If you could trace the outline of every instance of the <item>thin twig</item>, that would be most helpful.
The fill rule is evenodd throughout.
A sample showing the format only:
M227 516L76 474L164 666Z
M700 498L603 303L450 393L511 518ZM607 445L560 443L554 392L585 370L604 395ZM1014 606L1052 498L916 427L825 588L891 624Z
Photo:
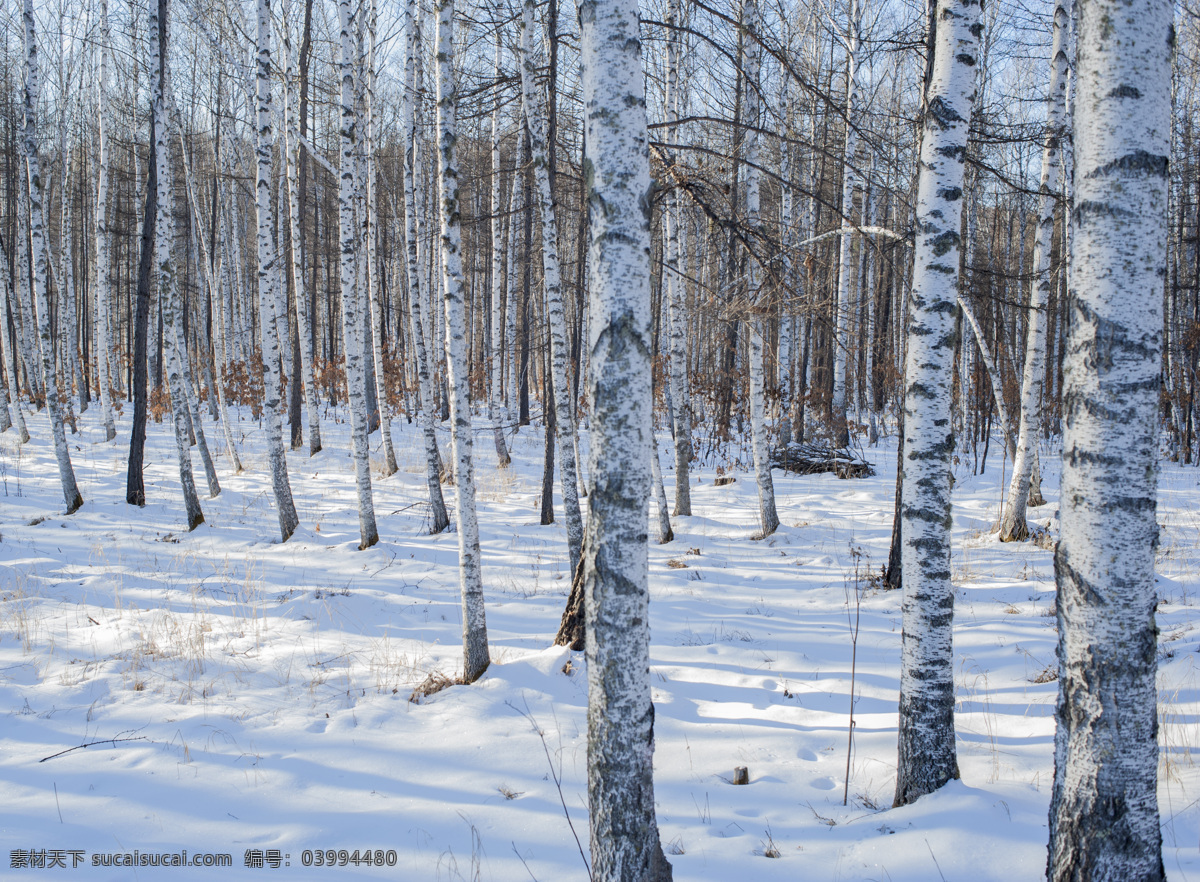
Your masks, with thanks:
M532 872L524 858L520 853L514 841L512 843L512 849L527 871L534 882L538 882L537 878Z
M937 869L942 882L946 882L946 878L940 867L940 865L937 861L936 857L927 839L925 839L926 844Z
M587 870L589 880L593 880L589 862L574 826L565 802L561 784L561 780L550 755L543 731L537 723L526 703L526 707L523 711L507 700L507 705L529 720L534 730L541 740L553 780L556 786L567 822L575 839L579 852Z
M113 744L136 741L146 741L149 739L144 736L137 736L135 737L106 739L82 744L67 749L43 758L38 761L41 763L62 756L73 751L103 744Z

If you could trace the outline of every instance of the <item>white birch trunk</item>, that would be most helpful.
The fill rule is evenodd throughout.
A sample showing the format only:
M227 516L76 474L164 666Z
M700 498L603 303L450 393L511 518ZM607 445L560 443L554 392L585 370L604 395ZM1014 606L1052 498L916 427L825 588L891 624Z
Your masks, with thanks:
M759 315L761 293L760 288L762 269L753 253L749 258L749 299L752 313L745 323L748 335L749 383L749 407L761 537L771 535L779 526L772 481L765 413L766 390L765 371L764 323ZM744 29L743 67L746 80L744 154L746 165L746 217L748 226L757 232L761 223L761 208L759 158L760 88L761 48L759 38L761 19L757 0L744 0L742 12Z
M558 240L555 209L550 188L548 151L554 147L546 143L546 130L539 93L535 83L536 57L533 40L534 20L534 0L524 0L521 71L524 110L530 133L532 162L541 218L543 282L546 314L551 346L550 362L559 471L563 498L571 572L577 569L583 535L583 527L578 494L578 473L574 448L574 418L571 405L571 386L567 372L566 322L561 289L561 274L558 256Z
M459 545L459 569L462 600L464 664L463 681L472 683L483 674L490 664L481 574L479 531L476 513L472 455L471 413L467 367L467 339L461 246L459 174L456 155L457 127L457 93L454 66L455 51L453 38L454 0L440 0L438 7L437 40L438 78L438 152L440 161L441 231L441 256L446 328L447 375L451 413Z
M176 231L174 217L172 164L169 149L171 127L166 107L166 93L169 88L166 57L168 24L159 20L163 6L154 1L150 7L150 68L155 140L154 144L157 179L155 234L155 265L158 295L161 301L164 339L164 368L170 399L181 487L189 532L205 522L196 489L190 456L186 383L179 347L181 321L175 251Z
M670 359L669 387L673 405L672 413L675 447L675 491L674 516L691 516L690 481L690 463L692 454L690 393L688 383L686 287L680 272L680 232L681 217L678 192L673 188L667 195L665 215L666 241L665 269L668 295L668 316ZM666 99L667 130L666 137L673 161L680 105L680 81L681 39L677 28L680 23L680 0L670 0L668 7L668 73Z
M29 178L23 152L19 156L19 171L16 256L17 270L16 285L14 292L13 316L17 321L17 338L26 381L35 410L41 410L43 397L41 374L41 348L33 306L35 294L30 284L31 268L29 225ZM19 146L20 152L24 150L23 139Z
M291 41L291 29L284 15L284 48L286 60L285 84L285 161L287 165L287 179L290 234L290 256L293 273L299 342L302 391L308 423L309 456L315 456L322 448L319 412L313 374L313 355L310 349L307 333L310 326L310 319L303 261L303 243L301 238L299 172L300 152L298 110L298 100L295 94L295 50Z
M366 246L365 250L370 339L373 351L375 396L385 457L384 470L386 476L394 475L398 470L391 430L391 418L387 403L387 394L383 339L383 310L377 251L377 189L374 150L376 122L375 101L375 38L377 26L375 1L368 0L368 15L366 33L368 48L360 75L365 97L363 112L365 124L362 161L365 166L364 182L366 186L363 203Z
M847 228L840 236L837 301L835 323L833 361L833 385L831 407L833 441L837 447L849 447L849 434L847 420L847 379L850 354L849 342L851 257L854 234ZM855 168L858 139L856 130L859 98L857 78L857 57L861 39L861 10L857 0L850 0L848 25L845 40L847 56L846 109L846 133L843 157L842 204L843 228L848 227L853 213L853 198L857 183Z
M592 879L599 882L668 882L672 870L661 849L655 815L653 781L653 709L650 692L647 513L650 491L651 398L650 271L650 169L637 0L583 1L579 10L585 140L584 175L589 216L588 266L590 303L591 396L594 408L589 470L592 486L583 571L588 685L588 789Z
M370 547L378 542L370 472L363 319L360 309L358 251L361 239L355 216L355 197L358 173L357 151L360 134L356 109L356 56L355 37L360 9L352 0L339 0L340 52L341 152L339 198L340 274L346 382L350 415L360 531L360 550Z
M1065 113L1067 30L1073 0L1057 0L1054 11L1053 39L1047 108L1047 128L1043 148L1038 217L1033 260L1034 281L1031 287L1028 315L1028 331L1021 399L1020 425L1012 477L999 533L1000 541L1023 541L1029 534L1026 513L1041 422L1041 403L1045 373L1046 333L1046 310L1053 278L1050 262L1054 227L1054 215L1060 183L1061 151Z
M6 254L0 248L0 307L0 355L4 360L4 367L7 377L8 404L11 408L11 422L16 428L21 445L28 442L30 438L20 404L20 392L18 382L18 370L19 358L16 352L10 350L10 339L8 333L10 314L9 306L12 277Z
M230 414L225 395L224 382L224 372L229 360L228 332L224 291L220 280L227 275L227 262L222 260L214 270L207 248L204 235L196 236L200 249L201 274L205 290L213 303L214 329L216 336L216 377L210 382L215 391L223 433L235 473L240 474L243 468L233 436ZM196 229L204 229L198 203L196 199L186 152L181 137L181 147L187 192ZM219 251L224 249L227 239L224 222L221 226L221 237L217 247ZM215 204L210 208L214 212L220 212L220 207Z
M1005 443L1005 447L1010 457L1015 455L1016 444L997 368L992 355L990 347L966 296L960 296L958 302L976 340L984 366L988 376L1001 427L1001 432Z
M784 280L787 286L780 303L778 358L779 420L777 436L781 445L788 445L792 432L791 410L792 404L792 365L794 361L795 335L795 310L791 300L799 293L800 285L793 263L793 252L795 239L794 220L794 195L791 183L791 146L783 141L780 146L780 176L781 180L780 209L781 263ZM789 139L792 135L791 75L785 71L781 78L779 113L783 132Z
M263 423L266 430L269 463L282 540L286 543L299 524L290 488L280 410L280 338L277 331L281 281L273 234L271 175L274 138L271 84L271 38L270 0L257 0L256 93L256 195L258 276L264 390Z
M509 232L507 246L507 263L508 269L505 294L506 300L506 325L508 374L506 392L508 412L514 437L519 429L519 363L517 353L516 328L517 298L517 274L514 270L517 264L518 242L521 237L521 226L518 222L518 212L523 208L520 197L522 189L519 185L519 175L514 175L509 202Z
M116 435L111 395L113 373L118 373L113 360L110 271L110 236L108 228L109 120L110 109L108 75L111 37L107 0L100 0L100 55L97 82L97 114L99 149L99 168L95 214L95 349L101 409L106 441L112 441Z
M194 431L196 447L200 455L205 472L210 498L215 498L220 494L221 489L201 417L198 397L195 393L192 379L193 373L187 348L183 343L182 328L177 316L177 325L175 329L177 350L180 354L182 383L186 398L186 414ZM180 307L177 302L177 314Z
M1156 520L1162 327L1162 288L1166 254L1173 6L1164 0L1129 5L1108 0L1081 0L1075 131L1076 196L1069 326L1063 376L1064 421L1061 532L1056 552L1059 682L1048 874L1049 880L1164 880L1157 794L1156 591L1154 557L1159 530Z
M440 484L441 461L437 444L434 414L434 390L425 333L423 279L419 262L416 187L418 149L415 124L416 77L415 70L418 47L416 40L416 0L407 0L405 5L406 39L405 81L402 109L402 125L405 155L404 180L406 271L411 326L418 374L420 405L418 418L421 425L426 457L426 482L431 511L431 534L440 533L448 527L449 520Z
M40 85L39 52L37 46L32 0L24 0L24 20L26 67L24 102L24 121L21 137L22 157L28 182L29 204L30 259L34 268L33 279L38 314L37 319L43 386L67 514L73 514L83 503L75 478L64 431L54 367L54 347L47 285L48 259L43 212L43 191L38 152L37 115Z
M78 413L86 412L88 404L81 366L77 301L73 260L71 180L70 173L71 165L66 144L66 131L68 123L65 108L63 114L64 119L60 120L60 160L63 167L60 189L60 264L62 268L60 275L62 283L59 291L61 306L61 322L64 328L62 340L67 381L68 407L72 389L77 397ZM69 78L66 86L68 93L71 87Z
M863 241L863 270L861 288L862 296L865 301L866 317L866 325L864 345L864 375L863 380L865 403L868 416L868 444L873 447L878 443L878 424L875 404L874 387L874 348L876 315L875 310L875 269L874 250ZM873 182L876 166L875 157L873 153L870 168L870 175L863 195L863 225L869 227L874 223Z
M492 176L491 197L491 258L491 356L489 368L489 408L493 426L494 442L500 468L510 466L511 460L504 438L504 423L508 417L501 410L504 341L505 337L502 321L502 309L506 287L503 275L503 202L501 178L500 121L501 102L499 92L492 112L491 143ZM500 33L498 29L495 40L495 74L498 81L501 77L502 45Z
M951 396L955 349L955 305L959 290L960 234L964 164L969 120L975 93L975 63L979 45L981 4L975 0L942 0L938 5L936 38L921 149L916 212L917 234L904 380L903 476L901 493L903 622L896 806L908 804L959 776L955 745L952 625L954 593L950 565L952 414Z

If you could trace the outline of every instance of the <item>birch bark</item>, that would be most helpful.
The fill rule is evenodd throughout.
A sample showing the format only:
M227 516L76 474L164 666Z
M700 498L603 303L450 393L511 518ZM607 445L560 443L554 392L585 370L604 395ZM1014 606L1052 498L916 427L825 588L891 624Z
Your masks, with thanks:
M1069 327L1064 355L1061 537L1056 552L1059 682L1048 874L1049 880L1160 880L1165 879L1157 798L1156 590L1154 569L1162 327L1162 295L1166 255L1173 6L1164 0L1129 5L1111 0L1080 0L1075 113L1075 196Z
M749 257L749 297L751 313L746 323L748 331L749 403L752 438L752 452L755 469L761 536L765 537L773 533L779 526L769 459L765 409L766 393L765 372L764 321L760 314L761 282L762 270L756 257L752 253ZM747 84L745 90L745 130L743 146L746 167L746 221L751 230L758 233L761 223L761 175L759 169L759 152L761 46L759 40L761 18L757 0L743 0L743 69Z
M365 352L358 267L360 234L355 217L355 197L358 173L357 151L360 135L356 105L356 36L360 7L351 0L339 0L341 136L339 199L340 273L346 380L349 405L360 531L360 550L370 547L378 542L370 472L366 388Z
M1046 333L1046 310L1053 278L1050 262L1054 229L1054 217L1060 183L1062 139L1064 135L1067 56L1067 30L1072 11L1072 0L1057 0L1054 10L1052 57L1047 102L1047 127L1043 148L1038 217L1033 260L1034 282L1031 288L1028 316L1028 331L1021 400L1020 424L1012 477L999 533L1000 541L1023 541L1029 534L1026 513L1041 422L1041 403L1045 373Z
M535 81L537 58L534 47L534 0L525 0L523 11L521 75L524 110L529 129L535 181L541 216L543 282L546 318L549 327L551 348L550 361L561 489L566 523L571 572L577 569L583 535L583 527L578 494L578 472L574 446L574 420L571 403L571 385L567 376L567 360L566 321L562 297L556 214L550 185L548 151L554 148L546 142L546 129L539 92Z
M40 67L32 0L24 0L23 12L26 56L24 103L24 121L21 136L21 150L28 186L30 257L33 268L33 281L37 306L37 323L40 346L42 377L47 409L54 440L56 457L67 513L72 515L83 503L71 462L63 425L54 365L54 352L49 300L47 288L48 262L43 206L43 190L38 151L37 110L40 94Z
M451 413L459 545L459 569L462 600L464 665L463 678L466 683L475 682L490 664L481 574L479 531L476 513L472 455L471 416L466 345L467 346L461 244L459 174L456 153L458 100L454 68L455 51L453 38L454 0L440 0L437 8L438 110L438 149L440 160L441 234L441 257L445 312L448 393Z
M673 187L667 194L665 223L667 239L666 243L665 270L669 296L670 391L674 407L672 413L675 447L675 489L674 516L691 516L690 481L690 463L692 455L691 423L692 419L687 367L686 288L680 272L680 227L681 221L678 191ZM666 105L667 126L666 135L670 162L674 161L673 145L676 141L677 126L681 104L679 71L682 51L680 35L680 0L670 0L668 7L668 59Z
M840 238L838 273L838 284L833 361L833 385L831 407L833 439L837 447L849 447L849 434L847 420L847 378L850 355L849 338L850 310L850 282L853 237L853 230L845 229ZM857 124L859 98L857 65L859 48L861 44L861 8L858 0L850 0L847 31L844 39L847 55L846 110L846 133L843 156L842 204L843 228L847 228L853 213L853 200L858 181L855 167L858 143Z
M300 218L300 201L301 195L299 179L300 154L301 150L295 91L295 54L291 39L291 30L284 15L284 50L286 58L285 128L285 159L287 166L287 184L290 233L290 256L295 289L295 298L300 357L302 391L308 423L310 456L316 455L322 448L319 413L313 375L312 354L305 332L310 326L307 295L304 282L303 249Z
M489 399L495 447L500 468L508 467L512 461L504 439L503 425L507 418L501 409L504 341L504 327L501 320L506 285L502 274L504 253L503 236L503 203L501 179L501 138L500 121L501 103L499 93L492 113L491 144L492 176L491 189L491 258L491 347ZM498 82L502 75L502 46L500 33L497 29L495 44L495 74Z
M951 463L953 444L951 402L955 347L955 305L958 294L963 173L970 111L974 98L975 62L979 44L981 3L976 0L939 0L934 48L921 149L916 212L917 235L906 355L901 504L903 621L899 722L899 753L895 806L908 804L959 776L955 744L952 626L954 597L950 571Z
M175 233L172 166L169 150L171 128L166 107L167 82L168 12L167 0L160 0L150 8L150 68L153 112L155 117L155 138L153 146L158 171L156 181L155 264L165 332L164 359L181 486L189 532L204 521L192 470L188 433L187 396L178 342L179 304L177 272L175 258Z
M450 525L440 483L441 461L437 444L434 416L434 387L431 376L430 357L426 344L422 303L426 300L422 290L423 277L419 263L416 194L417 161L418 151L415 121L417 36L416 0L407 0L405 5L406 39L405 81L402 109L402 124L405 156L404 179L406 278L412 335L416 357L420 403L419 415L426 456L426 482L431 511L431 534L440 533Z
M652 766L653 724L649 671L647 508L652 470L648 461L651 440L650 233L651 185L637 0L582 0L579 7L582 83L586 148L583 173L588 199L591 395L593 401L590 510L583 568L588 684L588 788L592 878L598 882L667 882L672 870L661 849L655 815Z
M282 540L286 543L299 524L291 492L283 441L280 408L280 339L277 331L280 293L280 277L272 227L271 171L274 139L271 82L272 73L270 0L257 0L256 93L256 189L258 280L264 390L263 421L266 431L269 463Z
M375 81L377 16L374 0L368 0L367 49L360 75L365 99L363 110L365 126L362 159L365 168L364 181L366 188L363 201L367 290L370 313L368 326L373 355L375 400L385 457L384 471L386 476L394 475L398 470L392 437L390 412L387 402L386 373L384 357L383 324L383 306L377 254L378 230L377 191L375 154L375 132L377 125L377 116L375 108Z
M3 354L5 368L7 375L8 403L11 407L11 421L17 430L20 443L24 444L30 440L20 403L20 393L18 381L18 371L19 357L11 347L8 331L10 319L10 310L9 306L12 276L7 257L2 248L0 248L0 290L0 350Z
M111 37L107 0L100 0L100 55L97 82L97 113L99 148L99 168L95 214L95 345L100 401L106 441L112 441L116 434L112 407L110 369L114 368L111 329L110 305L112 301L109 275L110 269L110 238L108 226L109 126L109 61Z

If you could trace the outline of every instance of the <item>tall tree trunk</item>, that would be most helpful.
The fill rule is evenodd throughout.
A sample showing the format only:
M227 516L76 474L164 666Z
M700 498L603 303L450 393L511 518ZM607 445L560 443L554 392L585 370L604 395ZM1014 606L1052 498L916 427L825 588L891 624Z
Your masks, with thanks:
M283 441L280 408L280 379L281 348L278 327L282 318L286 329L286 313L282 307L281 281L272 228L272 156L274 140L271 83L271 38L270 0L257 0L256 91L256 193L258 278L264 390L263 421L266 431L269 463L282 540L286 543L299 524L291 492Z
M432 381L430 363L431 356L426 345L423 311L422 275L419 260L416 197L417 153L414 103L416 99L416 54L419 50L416 40L417 10L416 0L407 0L405 7L406 33L405 87L402 109L402 126L404 142L404 179L406 278L412 335L416 357L420 403L419 421L421 425L426 457L426 481L431 513L431 534L440 533L450 525L440 483L441 461L437 444L434 416L434 385Z
M20 404L20 394L18 382L18 371L19 357L11 345L8 331L10 324L10 311L9 304L12 274L4 250L0 247L0 295L0 355L4 360L4 368L7 373L7 386L9 403L12 410L11 422L16 427L20 443L27 443L30 438Z
M359 171L357 153L360 134L356 98L357 84L355 38L361 8L352 0L339 0L341 104L341 157L339 203L340 275L346 379L351 421L351 428L360 531L360 550L370 547L378 542L370 472L366 391L365 344L358 268L360 232L355 220L355 201Z
M204 522L191 464L188 424L187 382L180 353L181 323L177 268L175 259L176 235L174 218L173 179L169 148L171 128L166 107L169 86L168 37L168 0L158 0L150 15L150 68L153 110L155 117L155 139L153 147L157 166L156 274L165 330L164 352L165 372L169 391L181 486L189 532Z
M116 435L111 397L112 380L109 374L114 374L111 307L112 299L110 283L110 238L108 226L109 144L109 61L111 37L107 0L100 0L100 55L97 79L97 114L99 149L98 161L99 167L95 213L95 345L100 401L106 441L112 441Z
M756 256L751 253L749 259L749 297L751 313L746 322L748 337L749 404L752 438L752 447L759 507L760 536L765 537L773 533L779 526L772 481L765 416L766 392L764 354L765 323L761 314L761 280L763 271ZM743 70L747 85L744 91L745 113L744 153L746 164L746 221L751 230L758 233L761 222L761 208L759 159L760 89L761 49L759 38L761 19L757 0L744 0L742 9L743 21Z
M290 28L284 15L284 49L287 67L285 74L286 89L285 106L285 160L287 164L287 183L289 218L289 251L293 279L301 387L308 421L309 455L314 457L322 448L319 413L313 375L312 355L308 338L311 321L308 306L308 298L304 282L302 217L301 204L303 199L300 176L302 146L299 133L302 117L298 112L295 94L295 60Z
M398 470L391 430L391 416L387 401L386 369L384 355L382 295L377 250L378 234L377 190L375 152L375 132L377 121L375 106L375 35L377 24L375 0L368 0L368 17L366 23L367 50L360 76L365 98L363 110L365 126L363 142L365 197L363 201L364 215L366 273L369 310L369 339L371 343L374 371L372 388L374 395L385 459L384 468L385 476L394 475Z
M680 269L680 230L682 215L678 190L673 187L667 194L665 221L667 242L664 268L669 296L670 393L674 407L671 415L674 437L676 482L673 514L677 517L691 517L690 478L690 464L692 453L690 390L688 386L686 288ZM680 31L680 0L670 0L668 7L668 59L666 109L668 126L666 132L670 161L674 161L674 148L680 104L680 65L682 50Z
M504 246L503 237L503 202L501 176L501 135L500 122L501 102L499 90L492 113L491 142L492 175L491 190L491 331L489 375L489 409L493 427L494 442L500 468L507 468L512 461L504 439L504 425L508 417L501 411L503 360L505 334L501 318L506 286L503 271ZM495 41L495 74L498 81L502 76L502 46L500 30L497 30Z
M908 804L959 776L955 744L952 628L954 595L950 572L951 468L953 445L951 402L955 346L954 308L960 283L960 231L964 161L971 106L974 100L975 61L979 43L981 4L975 0L938 0L934 48L921 149L916 216L917 230L905 376L902 502L902 542L903 622L899 724L899 753L895 806Z
M438 153L440 160L441 230L441 258L445 308L448 384L451 413L459 545L459 569L462 598L464 666L464 682L475 682L490 664L481 574L479 531L476 510L472 455L471 413L467 367L465 309L461 246L459 173L456 154L458 98L454 68L454 0L441 0L438 9L437 40L438 78Z
M556 411L554 418L571 572L577 568L582 541L583 528L578 495L578 476L574 448L574 421L571 404L571 387L567 375L566 321L562 298L556 217L549 173L551 145L547 144L542 106L535 82L536 58L534 47L534 0L525 0L523 15L522 54L522 79L523 105L530 134L533 165L542 223L542 257L546 320L549 327L553 401L545 403Z
M28 176L30 245L37 310L38 333L41 343L42 374L48 414L53 435L57 462L67 513L72 515L84 502L77 486L64 431L54 367L54 352L49 298L47 289L48 259L43 207L43 186L40 170L38 148L37 109L40 98L40 68L32 0L24 0L24 17L26 72L24 99L24 122L21 140L22 156Z
M1109 879L1156 882L1165 878L1157 796L1156 588L1154 570L1159 427L1163 271L1165 259L1170 119L1170 78L1174 36L1172 4L1159 0L1130 6L1110 0L1081 0L1075 138L1076 162L1071 310L1063 376L1064 419L1061 536L1056 552L1059 682L1048 874L1050 881Z
M126 502L132 505L145 506L145 497L143 467L148 397L148 339L152 262L157 214L157 164L155 151L150 149L145 201L142 213L138 274L136 283L133 326L133 357L131 391L133 402L130 448L127 469ZM150 144L154 145L156 137L154 113L150 112Z
M849 337L850 313L850 285L852 250L854 234L850 226L853 213L853 200L858 181L856 169L858 140L857 132L859 95L857 77L858 50L861 44L861 10L858 0L850 0L847 29L844 39L847 55L846 110L846 132L842 166L841 225L843 231L840 237L833 360L833 386L831 410L833 441L839 448L850 445L847 421L847 391L850 354Z
M1052 56L1047 103L1047 126L1043 148L1038 218L1033 261L1034 280L1030 291L1027 341L1021 400L1020 424L1011 482L999 533L1000 541L1021 541L1029 536L1026 511L1041 425L1042 392L1044 387L1046 342L1046 311L1053 279L1050 261L1054 228L1054 218L1060 184L1061 157L1067 78L1066 34L1073 0L1057 0L1054 11Z
M588 721L588 789L592 879L601 882L669 882L672 870L661 849L655 813L652 764L654 715L650 689L649 658L647 507L649 501L651 424L650 238L648 202L651 190L637 0L583 1L579 15L589 217L589 265L592 428L590 513L582 565L587 623Z

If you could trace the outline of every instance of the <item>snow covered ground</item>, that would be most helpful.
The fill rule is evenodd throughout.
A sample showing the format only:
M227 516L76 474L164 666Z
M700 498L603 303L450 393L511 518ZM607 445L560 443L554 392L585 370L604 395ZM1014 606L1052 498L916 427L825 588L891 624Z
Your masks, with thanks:
M401 421L395 427L401 473L374 483L381 543L360 553L345 412L326 413L324 453L288 455L301 528L279 545L261 429L247 416L237 426L247 472L235 477L218 458L223 494L203 503L207 524L186 534L173 443L165 424L150 424L144 510L123 502L129 421L107 445L94 408L69 440L85 506L67 518L44 413L27 418L34 441L19 448L13 431L0 435L0 754L0 878L27 878L11 865L13 851L77 850L85 861L71 879L211 878L212 870L91 867L93 855L187 851L231 854L227 879L383 877L408 880L586 880L586 682L582 656L550 646L569 587L564 527L537 524L543 430L526 427L514 440L514 467L498 471L486 431L476 444L487 613L494 664L482 681L411 703L409 694L432 671L454 676L462 655L455 536L428 536L419 434ZM662 837L678 880L1035 880L1044 874L1056 688L1053 570L1049 542L1000 545L989 532L1003 493L996 445L983 477L959 465L955 501L957 727L962 780L910 807L893 811L901 599L871 582L888 555L896 449L886 442L866 452L879 474L864 481L774 474L782 529L756 542L754 484L736 465L709 460L694 471L694 517L674 519L675 542L651 548L652 680L657 712L655 786ZM1200 590L1200 470L1163 463L1160 499L1160 794L1167 873L1172 880L1200 879L1200 693L1196 604ZM394 850L395 867L303 868L304 852ZM1059 468L1045 456L1047 505L1031 515L1054 534ZM861 604L853 695L854 739L845 804L855 597ZM713 486L718 463L739 477L732 486ZM749 787L730 784L735 765L749 767Z

